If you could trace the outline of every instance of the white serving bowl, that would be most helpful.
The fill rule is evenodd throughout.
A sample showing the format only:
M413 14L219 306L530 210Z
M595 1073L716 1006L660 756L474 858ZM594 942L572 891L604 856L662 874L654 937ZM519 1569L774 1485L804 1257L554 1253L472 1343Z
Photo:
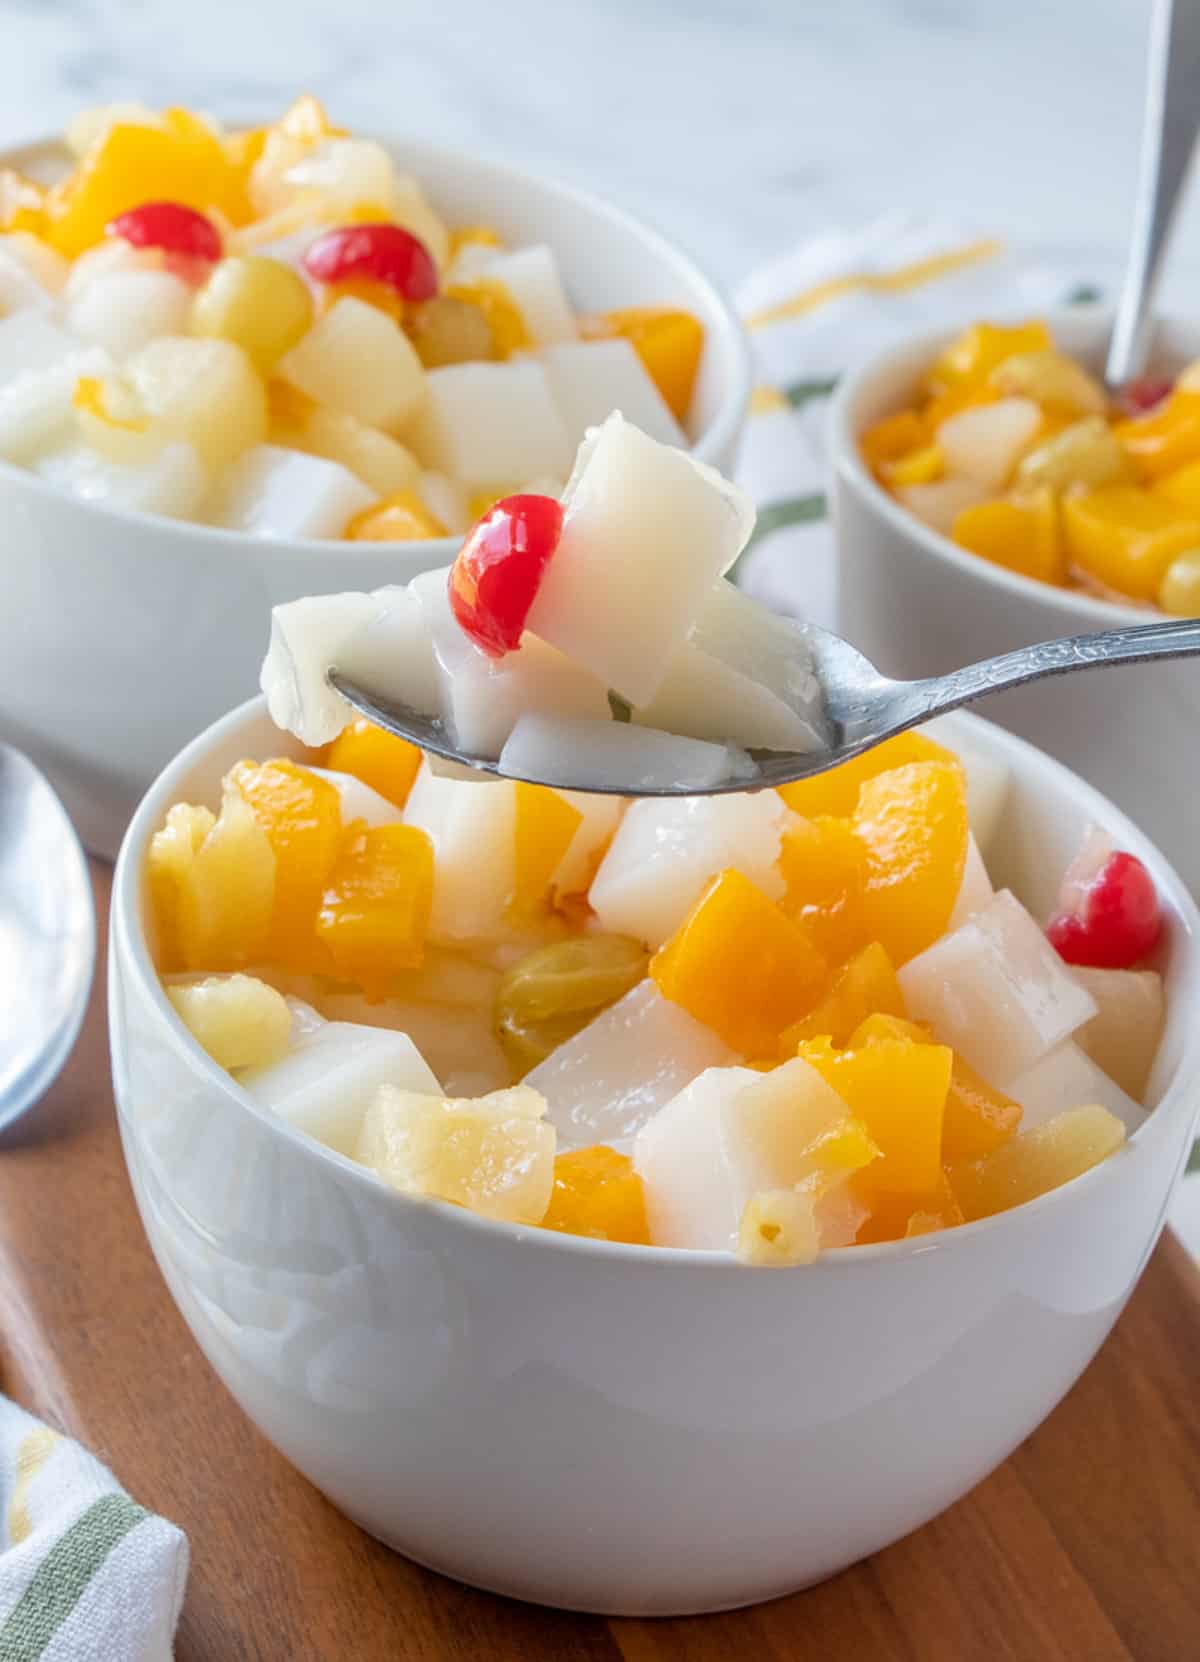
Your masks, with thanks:
M215 800L220 775L238 758L291 750L255 700L206 731L157 780L134 816L118 862L112 905L109 992L115 1090L128 1169L152 1249L191 1332L230 1391L263 1433L335 1503L371 1533L417 1561L476 1585L545 1604L608 1613L659 1614L709 1611L769 1598L824 1578L920 1525L962 1495L1010 1452L1060 1400L1108 1333L1149 1256L1190 1143L1200 1087L1200 920L1182 884L1157 850L1107 801L1052 760L976 717L952 717L944 733L1010 762L1015 774L992 873L1042 910L1086 825L1099 822L1150 866L1167 911L1168 1022L1149 1097L1156 1109L1115 1157L1062 1189L1008 1214L912 1242L844 1249L796 1271L747 1270L725 1255L623 1246L487 1222L449 1205L402 1196L259 1109L196 1045L162 994L145 940L144 854L169 804L181 798Z
M0 624L0 735L30 752L59 788L89 848L111 857L140 794L171 757L204 726L255 690L273 605L311 593L375 588L452 560L460 539L373 545L299 539L268 541L209 527L115 512L83 503L10 464L0 462L0 521L4 526L5 603ZM420 178L431 200L451 224L488 222L510 243L547 242L554 248L569 295L582 312L640 304L674 304L696 313L706 326L706 341L689 427L693 455L726 471L731 467L746 412L750 385L749 357L741 327L727 301L686 255L622 211L581 191L498 163L409 139L385 140L400 168ZM0 155L0 164L41 176L64 154L57 142L44 141Z
M876 482L860 456L857 438L869 424L903 405L921 375L956 329L924 335L873 358L843 380L831 410L831 451L835 470L834 513L839 545L838 629L888 674L908 679L931 675L1046 639L1150 621L1160 614L1134 605L1120 605L1023 577L968 552L922 524ZM1200 725L1200 664L1185 660L1121 669L1038 684L990 698L982 709L989 716L1066 762L1131 813L1171 858L1193 891L1200 893L1200 838L1197 834L1196 774ZM1056 341L1099 369L1111 327L1111 313L1088 306L1060 311L1049 319ZM1164 319L1157 331L1153 365L1172 370L1200 354L1200 324Z

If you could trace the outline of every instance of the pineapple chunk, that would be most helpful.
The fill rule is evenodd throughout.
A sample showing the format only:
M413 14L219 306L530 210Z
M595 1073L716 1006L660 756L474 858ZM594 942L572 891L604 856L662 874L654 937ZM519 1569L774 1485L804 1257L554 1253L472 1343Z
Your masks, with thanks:
M267 406L264 385L244 351L232 342L162 335L131 355L126 367L130 379L150 417L160 422L167 433L192 444L205 466L215 473L267 437Z
M813 1190L776 1189L756 1192L747 1203L740 1220L736 1253L741 1262L754 1267L791 1267L815 1262L820 1249L817 1195Z
M645 979L542 1061L524 1079L548 1101L548 1115L566 1148L600 1143L624 1147L659 1110L707 1069L730 1067L737 1058L714 1032L660 994L652 981Z
M310 408L274 426L272 435L275 443L341 464L380 497L417 488L420 470L413 454L396 439L341 412L313 404Z
M1099 1013L1077 1031L1074 1040L1122 1089L1139 1102L1143 1099L1161 1036L1165 1017L1162 977L1156 972L1074 967L1073 974L1096 1001Z
M379 309L352 296L343 296L319 319L299 343L278 362L276 374L315 401L350 416L369 427L397 429L416 414L426 398L425 377L420 360L402 329Z
M777 792L636 801L630 805L598 869L589 892L589 902L603 930L636 938L657 949L683 920L708 882L723 870L733 866L752 881L770 900L782 900L786 885L778 864L784 832L794 818Z
M899 982L911 1018L930 1023L938 1039L951 1047L992 1084L1003 1089L1096 1014L1096 1002L1069 971L1034 920L1009 891L1002 891L972 921L941 938L899 970Z
M545 348L540 355L552 392L572 444L578 447L591 427L600 425L613 410L619 409L625 417L655 440L683 448L688 440L630 342L622 338L568 343Z
M989 491L1004 486L1018 458L1039 432L1043 418L1038 405L1028 398L1007 397L992 403L968 408L944 421L937 429L936 441L942 453L947 474L965 477Z
M544 1119L545 1102L528 1086L517 1086L473 1100L447 1098L384 1085L367 1110L355 1156L391 1186L404 1193L428 1195L462 1205L486 1217L515 1223L540 1224L549 1206L554 1180L555 1132Z
M161 970L238 968L261 960L265 950L273 911L276 861L267 835L236 788L226 788L219 818L214 820L209 810L176 804L168 813L165 826L153 835L148 855L149 884L155 908Z
M754 512L743 492L682 452L655 442L615 413L582 445L564 497L565 517L561 538L528 615L528 627L638 707L649 704L666 678L669 663L701 615L713 584L735 560L753 528Z
M70 304L67 315L69 325L79 337L110 352L117 360L126 358L160 336L182 336L188 328L193 293L187 284L168 272L159 270L116 271L91 282Z
M340 463L263 443L245 452L230 467L222 483L221 500L213 518L220 525L254 537L327 539L340 537L350 519L375 500L365 484Z
M227 1069L271 1065L287 1052L292 1028L292 1012L283 996L264 982L245 974L237 973L166 986L167 996L186 1027L215 1062Z
M432 840L435 856L433 905L428 931L436 943L499 939L507 933L508 907L515 885L516 786L507 782L472 782L434 776L426 759L418 773L404 809L404 822L424 830Z
M384 1084L422 1093L441 1090L436 1078L408 1034L342 1020L329 1020L307 1032L282 1059L267 1067L250 1069L241 1076L242 1087L261 1105L326 1146L353 1158L368 1107Z
M1082 1105L1065 1111L1034 1130L1020 1134L981 1160L950 1166L946 1173L950 1186L967 1222L1018 1206L1066 1183L1104 1160L1125 1142L1125 1128L1120 1119L1098 1105Z

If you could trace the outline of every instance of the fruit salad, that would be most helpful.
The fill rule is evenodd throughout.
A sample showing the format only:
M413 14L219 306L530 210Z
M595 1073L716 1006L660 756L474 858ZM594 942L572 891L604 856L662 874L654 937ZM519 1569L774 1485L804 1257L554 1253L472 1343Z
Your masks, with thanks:
M148 929L167 996L185 1025L252 1102L402 1194L451 1202L496 1221L635 1245L720 1252L763 1267L810 1264L822 1250L921 1237L985 1218L1048 1192L1106 1159L1140 1123L1163 1018L1160 901L1144 864L1096 828L1065 871L1053 915L1040 919L989 874L1006 836L1007 770L993 758L909 732L829 772L778 789L634 799L463 772L356 718L323 680L328 660L426 696L454 728L502 755L532 720L542 761L599 747L598 773L643 765L642 740L720 749L782 698L775 620L726 587L721 572L753 521L732 486L613 417L586 442L565 499L526 495L488 511L450 568L382 596L330 596L279 608L264 677L276 718L294 729L280 755L238 762L212 801L175 804L147 849ZM638 725L676 676L687 684L658 730ZM586 672L597 707L615 687L631 720L589 712L579 687ZM712 726L700 740L678 732L687 709ZM655 596L649 626L630 597Z
M272 125L233 132L187 110L117 106L79 116L65 136L74 165L49 187L0 168L0 459L26 468L78 497L122 509L193 520L260 537L404 541L461 535L489 502L520 490L560 491L583 432L617 407L658 439L684 446L705 336L700 320L679 309L647 305L585 316L574 308L549 245L508 246L490 225L449 225L382 146L333 127L318 102L304 97Z
M1035 320L1014 325L974 324L948 346L927 371L911 403L865 430L860 440L863 457L880 482L920 520L968 551L1027 577L1182 616L1200 615L1200 365L1188 366L1175 377L1143 376L1112 399L1090 369L1057 348L1046 323Z

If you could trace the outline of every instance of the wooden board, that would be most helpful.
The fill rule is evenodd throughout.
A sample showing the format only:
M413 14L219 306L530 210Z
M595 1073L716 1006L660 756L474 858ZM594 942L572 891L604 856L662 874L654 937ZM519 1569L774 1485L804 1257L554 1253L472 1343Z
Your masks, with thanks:
M1164 1240L1109 1343L1065 1402L1008 1463L955 1508L912 1536L815 1590L748 1611L690 1620L612 1621L549 1612L472 1591L410 1565L348 1524L256 1434L210 1372L175 1312L145 1244L122 1165L111 1100L102 984L72 1063L39 1111L0 1144L0 1384L23 1403L78 1437L108 1462L137 1499L180 1523L191 1538L193 1562L177 1648L178 1662L423 1662L436 1658L536 1662L810 1662L1177 1662L1200 1655L1200 1276L1173 1237ZM97 893L103 915L109 873L97 869Z

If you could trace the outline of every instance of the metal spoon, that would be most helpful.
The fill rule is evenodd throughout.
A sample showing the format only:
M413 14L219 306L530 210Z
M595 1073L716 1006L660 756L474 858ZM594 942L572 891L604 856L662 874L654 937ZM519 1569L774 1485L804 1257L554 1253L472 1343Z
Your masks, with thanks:
M1144 370L1150 343L1151 327L1150 309L1177 204L1186 180L1200 122L1200 0L1156 0L1151 28L1145 113L1131 244L1105 368L1105 380L1109 390L1115 393Z
M11 1124L42 1096L68 1059L82 1022L92 979L96 950L94 902L84 853L64 808L45 778L21 752L0 743L0 1130Z
M820 773L865 751L896 734L991 694L1050 677L1097 667L1200 654L1200 618L1168 620L1059 639L1032 645L940 676L905 682L885 678L864 656L837 635L811 624L793 623L798 661L811 669L818 693L811 713L824 745L810 752L750 751L758 772L752 778L732 767L727 778L703 787L673 783L603 788L566 777L550 779L500 772L498 761L458 751L440 720L362 688L333 668L328 681L359 714L378 726L450 762L482 772L560 787L628 796L697 796L773 786Z

